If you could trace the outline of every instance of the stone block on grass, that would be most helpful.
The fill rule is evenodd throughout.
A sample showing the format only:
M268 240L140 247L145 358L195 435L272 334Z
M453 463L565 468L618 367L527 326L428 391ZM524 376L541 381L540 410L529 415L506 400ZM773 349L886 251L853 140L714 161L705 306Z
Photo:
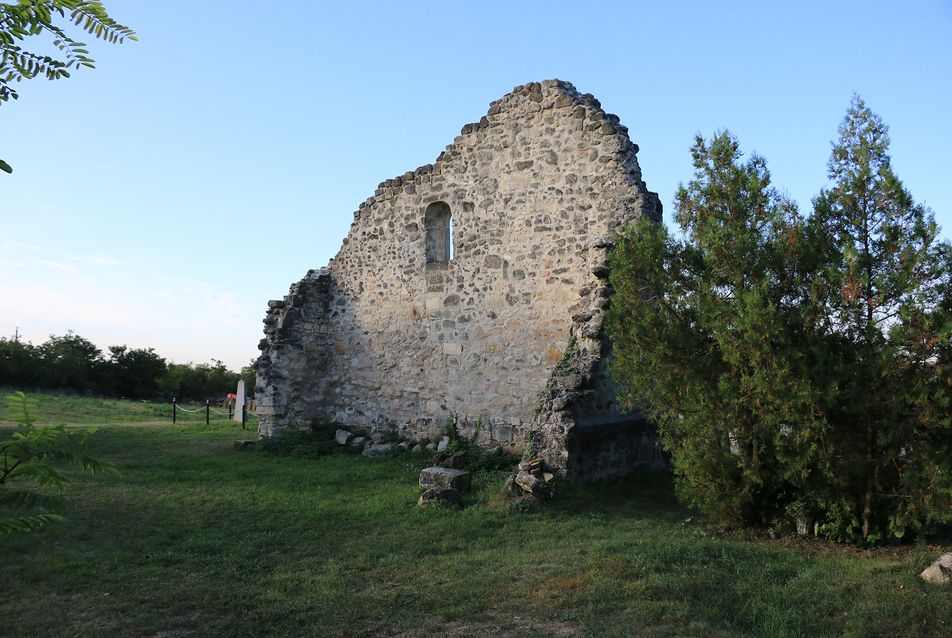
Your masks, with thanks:
M952 553L945 553L931 565L924 570L919 576L928 582L941 583L948 583L950 579L950 574L952 574Z
M471 486L471 473L465 471L454 469L434 466L422 470L420 475L419 482L420 486L428 488L433 487L443 487L456 489L462 492L466 492L470 490Z

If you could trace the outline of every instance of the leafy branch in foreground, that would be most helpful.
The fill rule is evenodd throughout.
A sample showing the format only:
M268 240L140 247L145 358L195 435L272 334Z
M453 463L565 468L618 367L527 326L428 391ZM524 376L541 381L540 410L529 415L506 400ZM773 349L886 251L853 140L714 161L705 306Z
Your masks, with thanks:
M0 442L0 485L5 488L0 493L0 508L21 514L33 510L45 510L45 513L17 515L10 518L0 518L0 533L35 530L50 522L62 520L61 514L73 504L64 494L70 479L48 462L80 463L84 470L93 474L108 473L118 476L118 472L112 465L89 456L76 453L72 448L83 443L86 437L95 432L96 428L85 428L68 432L65 425L49 426L37 426L37 402L20 392L7 396L7 406L17 414L14 418L23 432L15 432L11 440ZM54 493L17 488L7 488L7 483L16 479L31 481L44 488L54 488Z
M94 61L88 54L85 43L74 40L65 32L64 28L55 24L56 14L95 37L113 43L122 43L126 38L136 40L134 31L118 23L108 15L102 3L94 0L20 0L15 4L0 3L0 102L19 98L18 93L10 83L42 76L54 80L70 76L69 69L82 66L94 68ZM62 54L60 59L47 55L25 50L19 43L28 37L45 34L52 36L54 45ZM0 159L0 169L10 174L13 168L7 163Z

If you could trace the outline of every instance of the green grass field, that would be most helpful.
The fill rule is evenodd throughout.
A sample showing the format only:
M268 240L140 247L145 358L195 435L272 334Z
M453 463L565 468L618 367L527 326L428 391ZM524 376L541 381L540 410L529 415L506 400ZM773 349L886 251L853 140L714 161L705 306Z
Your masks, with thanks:
M561 486L552 502L509 506L498 497L505 476L489 472L479 474L463 509L417 507L419 471L427 465L427 454L369 458L343 454L315 460L269 456L233 449L232 440L252 435L228 420L171 423L170 406L40 397L43 420L99 426L83 451L114 463L123 476L87 476L70 467L70 495L77 504L64 521L37 532L0 536L0 636L184 637L189 636L619 636L948 636L952 631L952 586L924 584L917 575L940 554L952 550L948 535L933 540L937 544L864 551L815 539L761 537L715 530L675 502L669 476L637 475L603 485ZM7 438L15 429L0 410L0 436Z

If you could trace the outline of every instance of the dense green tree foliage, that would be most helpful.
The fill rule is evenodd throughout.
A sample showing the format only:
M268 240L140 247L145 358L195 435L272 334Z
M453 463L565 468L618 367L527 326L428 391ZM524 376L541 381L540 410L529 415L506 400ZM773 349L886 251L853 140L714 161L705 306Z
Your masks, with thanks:
M159 381L168 373L165 359L156 354L152 348L144 349L130 349L125 346L110 346L110 360L109 373L113 395L129 397L153 397L159 394Z
M665 446L673 454L681 496L719 520L730 522L768 522L785 500L783 481L775 480L790 470L778 467L776 455L764 451L783 445L784 425L810 414L812 396L799 372L804 334L795 329L806 291L800 267L799 238L805 231L793 205L772 188L764 160L756 155L743 165L737 141L725 131L708 143L699 137L692 149L696 178L677 192L677 219L685 238L680 240L647 220L618 239L612 262L615 293L608 317L614 342L613 376L626 387L620 399L623 407L645 411L658 419Z
M238 381L242 378L241 374L230 371L221 361L213 360L211 364L169 364L167 375L160 380L159 387L163 394L191 400L202 400L208 398L223 398L226 394L235 392ZM246 388L250 397L253 393L253 383Z
M242 367L240 373L240 378L245 381L248 396L253 396L256 383L257 373L255 366L255 360L251 359L248 365Z
M856 97L845 119L828 170L834 186L819 193L812 217L802 217L794 204L772 187L764 159L755 155L744 163L736 139L724 131L708 142L698 137L692 150L695 178L676 192L676 219L683 236L675 237L665 227L645 221L621 234L612 259L614 296L608 322L614 342L613 375L624 386L619 399L624 407L644 411L657 419L664 444L673 454L681 497L724 523L774 525L794 519L813 519L824 535L869 543L900 539L952 517L948 417L949 245L939 241L931 214L913 201L889 167L887 128Z
M0 339L0 385L18 389L45 390L62 389L135 399L152 399L159 395L186 400L201 400L220 397L235 391L239 379L246 378L249 395L253 393L254 381L253 368L246 366L241 373L230 371L221 361L215 360L210 364L182 364L168 363L152 349L131 349L126 346L110 346L108 359L104 357L102 351L86 339L69 331L65 336L52 335L48 341L38 346L14 340Z
M848 536L877 537L886 534L900 535L939 514L950 517L949 470L950 453L948 348L952 331L948 301L950 244L938 240L939 229L930 211L917 204L893 172L888 151L888 127L855 95L827 167L833 185L815 197L813 219L822 248L825 269L820 275L828 295L817 301L835 336L839 365L837 401L829 410L833 448L837 451L836 473L837 497L824 505L835 516L840 532Z
M81 389L92 388L100 384L103 373L103 365L104 361L102 351L88 340L70 331L65 335L60 337L52 335L48 341L38 348L47 381L52 387Z
M40 353L32 344L15 340L7 340L0 337L0 384L14 386L14 379L18 386L33 388L42 387L45 382L45 378L43 373Z

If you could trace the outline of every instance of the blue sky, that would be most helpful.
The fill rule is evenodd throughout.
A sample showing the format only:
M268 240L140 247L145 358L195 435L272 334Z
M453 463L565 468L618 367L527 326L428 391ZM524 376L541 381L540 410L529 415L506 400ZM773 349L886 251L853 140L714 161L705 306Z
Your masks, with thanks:
M485 115L490 103L524 83L558 77L597 97L606 111L617 114L638 146L643 179L661 198L670 225L674 191L692 176L689 150L696 132L708 137L723 127L737 135L744 150L765 155L775 183L809 212L811 199L825 184L830 147L854 91L891 127L893 167L916 199L933 209L946 237L952 237L949 150L952 146L952 4L949 0L780 2L698 1L481 2L288 2L104 0L111 15L137 32L139 41L115 45L85 37L97 67L56 82L36 80L19 84L20 100L0 105L0 157L14 166L13 175L0 174L0 334L39 343L72 330L101 346L151 347L175 363L221 360L234 370L255 358L268 299L280 299L309 269L321 267L339 250L356 210L381 182L434 161L465 125Z

